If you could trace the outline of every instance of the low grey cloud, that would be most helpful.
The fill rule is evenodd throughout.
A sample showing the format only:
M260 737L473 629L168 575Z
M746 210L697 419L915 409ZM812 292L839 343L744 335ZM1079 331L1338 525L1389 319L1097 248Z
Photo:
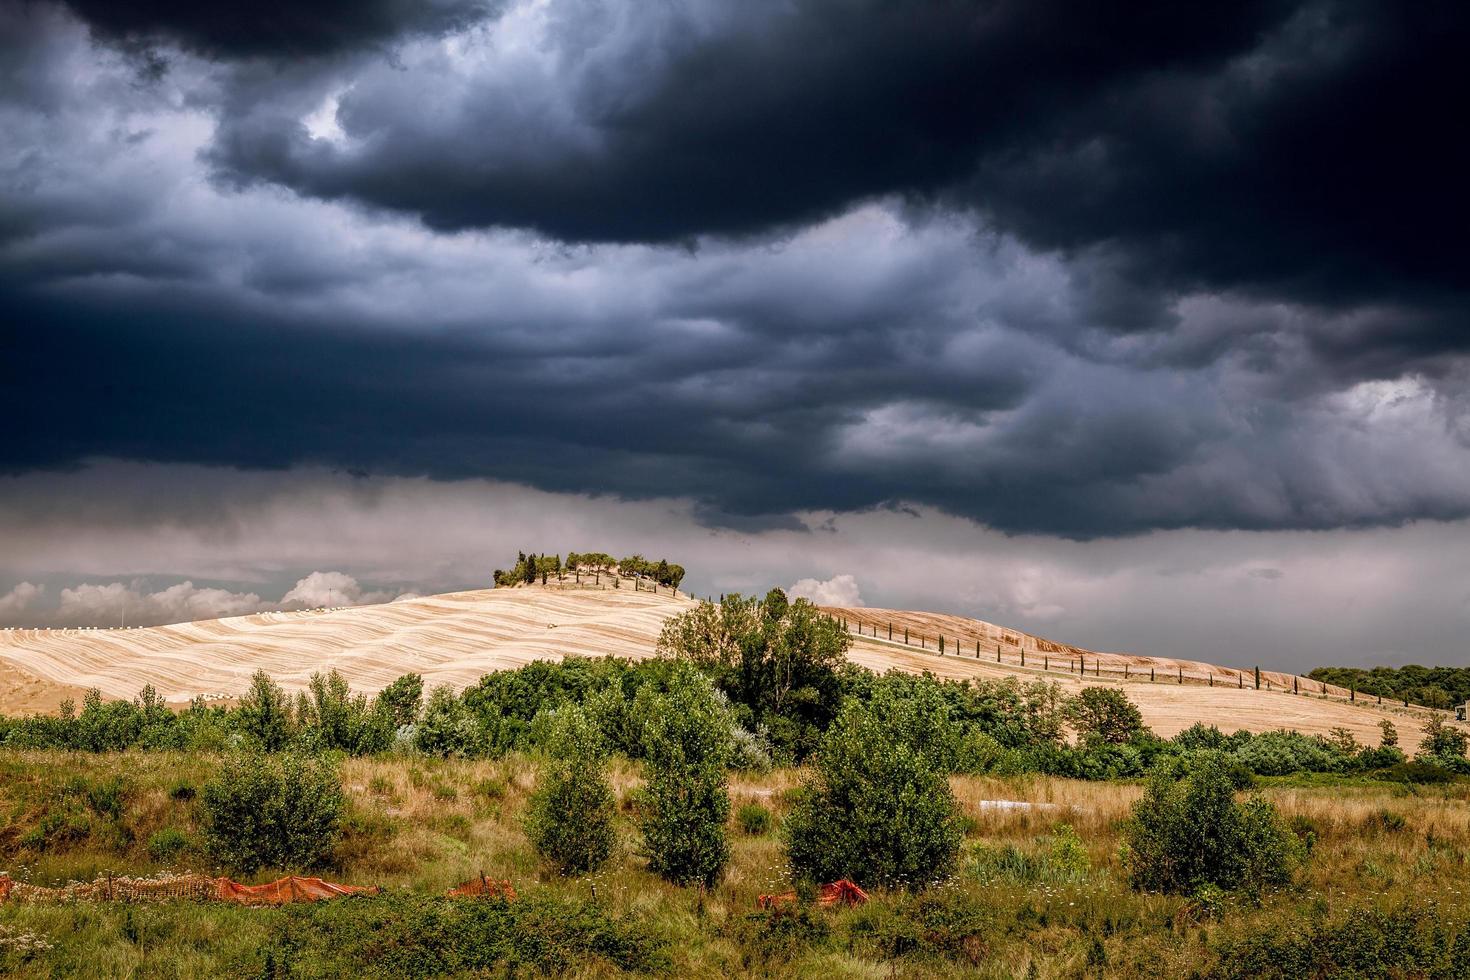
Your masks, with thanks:
M314 571L300 579L277 600L265 600L255 592L198 584L189 579L153 589L145 579L99 582L82 581L59 588L54 605L43 602L46 586L22 581L0 599L0 626L15 627L138 627L244 615L267 611L362 605L391 601L398 597L392 590L366 590L353 576L335 571Z
M977 617L1094 648L1306 669L1323 663L1461 662L1470 615L1462 584L1470 580L1470 521L1322 532L1168 531L1081 543L1042 535L1006 535L924 506L842 515L823 510L797 515L803 527L829 526L821 536L800 530L729 531L702 527L688 499L628 500L544 491L480 479L447 481L374 477L305 470L250 474L193 467L100 463L66 475L39 473L0 482L0 594L22 581L45 585L47 600L4 622L45 625L61 590L83 584L155 582L137 592L151 594L179 582L277 601L318 569L332 569L356 580L364 594L430 593L488 586L490 572L527 548L667 555L689 569L685 587L697 594L753 593L806 580L829 585L851 575L861 600L869 606L935 610ZM45 496L56 497L57 508L41 515L12 504ZM1282 571L1274 581L1251 574L1267 567ZM94 624L116 625L111 606Z

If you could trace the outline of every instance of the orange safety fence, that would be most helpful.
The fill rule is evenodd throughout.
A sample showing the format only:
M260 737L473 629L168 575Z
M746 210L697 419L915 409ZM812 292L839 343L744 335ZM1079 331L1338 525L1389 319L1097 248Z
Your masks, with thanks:
M509 880L502 880L491 879L482 874L476 878L464 882L450 889L447 893L447 897L469 897L480 896L492 898L502 898L508 901L516 901L517 895Z
M256 886L242 885L228 878L217 878L216 900L247 905L280 905L298 902L311 902L359 894L377 894L381 890L374 886L355 886L329 882L317 877L287 876L272 882Z
M309 902L357 894L376 894L381 890L371 886L355 886L328 882L320 878L289 876L258 886L243 885L227 877L216 878L195 874L153 878L107 877L55 887L39 886L16 881L6 874L0 874L0 903L11 901L32 902L77 900L134 902L185 899L226 902L245 905L279 905L297 902Z
M865 903L869 898L869 894L849 879L842 879L823 885L818 892L817 901L820 906L831 906L839 904L852 907ZM795 890L780 894L761 894L756 902L761 909L772 909L797 903L798 896Z

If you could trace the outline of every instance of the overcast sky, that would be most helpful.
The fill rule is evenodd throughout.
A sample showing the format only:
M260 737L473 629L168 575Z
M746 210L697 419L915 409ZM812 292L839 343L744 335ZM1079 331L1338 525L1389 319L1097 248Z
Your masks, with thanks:
M1281 665L1470 661L1470 135L1464 116L1470 9L1458 2L1239 2L1227 4L809 0L304 0L253 4L0 0L0 611L0 625L155 621L482 585L519 550L635 550L680 560L701 593L789 585L828 599L969 613L1091 647Z

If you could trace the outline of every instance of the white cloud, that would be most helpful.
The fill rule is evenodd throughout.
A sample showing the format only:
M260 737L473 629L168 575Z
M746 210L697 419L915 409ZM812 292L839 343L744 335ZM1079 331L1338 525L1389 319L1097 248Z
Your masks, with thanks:
M222 588L196 587L192 581L184 581L155 592L147 592L136 586L117 582L103 584L85 583L61 590L59 606L52 617L59 624L97 626L138 625L192 621L253 613L272 607L253 592L232 592Z
M338 571L315 571L302 578L277 601L265 600L256 592L195 585L190 579L151 592L141 581L83 582L60 590L57 606L49 609L36 608L36 602L46 587L24 581L0 598L0 624L23 626L137 626L205 620L277 610L370 604L391 601L395 595L393 591L365 590L355 577ZM402 593L397 598L418 597L413 593Z
M0 618L28 608L32 603L44 593L44 585L37 585L30 582L21 582L0 598Z
M850 574L841 574L822 581L812 578L804 578L791 585L786 591L791 598L805 598L819 605L829 606L860 607L864 605L859 586L854 576Z
M320 607L349 606L387 602L393 598L393 593L384 591L365 592L355 577L338 571L315 571L300 580L280 600L280 607L313 608Z

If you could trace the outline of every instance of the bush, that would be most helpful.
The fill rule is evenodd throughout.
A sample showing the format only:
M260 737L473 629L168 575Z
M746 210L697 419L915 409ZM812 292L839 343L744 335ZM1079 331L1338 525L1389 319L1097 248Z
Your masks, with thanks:
M422 705L423 685L422 675L411 673L399 677L378 694L377 700L392 720L392 724L395 730L415 723Z
M233 714L239 729L254 747L269 752L283 751L294 736L294 727L286 694L269 676L264 670L257 670L252 677L251 686Z
M385 751L391 746L396 729L396 720L391 706L379 697L370 703L364 694L353 695L346 680L339 672L333 670L324 675L316 672L310 679L307 691L298 696L297 720L302 729L301 735L305 744L314 750L336 750L358 755L370 754Z
M648 763L648 780L642 799L641 828L650 869L678 885L702 882L710 887L721 877L730 852L725 826L731 810L724 771L732 750L731 735L733 724L727 704L698 670L682 663L670 680L668 693L645 700L648 720L644 733L644 749Z
M1420 745L1420 757L1432 760L1464 760L1467 749L1467 736L1463 731L1447 724L1442 716L1436 714L1431 716L1421 730L1423 735Z
M1260 978L1267 980L1293 980L1300 977L1470 977L1470 928L1459 922L1459 937L1452 942L1453 927L1432 907L1402 905L1388 910L1360 906L1333 920L1314 919L1306 928L1284 930L1274 923L1223 939L1218 946L1219 961L1207 976L1221 980Z
M1189 894L1208 884L1229 890L1239 888L1256 895L1264 888L1288 884L1303 850L1270 803L1256 799L1237 805L1229 771L1220 755L1213 753L1200 755L1189 767L1164 762L1151 773L1146 793L1134 807L1132 818L1125 831L1126 861L1132 886L1139 890Z
M640 919L615 916L597 904L531 895L516 901L460 901L438 897L383 895L369 902L341 901L297 905L286 908L264 955L277 963L294 964L279 975L394 978L452 976L605 975L616 971L644 975L669 969L668 943Z
M414 744L419 751L430 755L445 756L476 756L484 753L487 741L484 731L473 711L457 696L452 688L446 685L434 689L423 712L421 721L414 727Z
M1454 772L1430 760L1416 759L1395 764L1383 770L1378 776L1384 780L1408 784L1425 785L1451 783L1457 778Z
M89 808L96 814L115 820L121 817L124 806L126 791L121 777L114 776L106 780L86 784L85 794Z
M1288 775L1299 772L1333 772L1343 768L1343 758L1320 741L1293 731L1277 731L1258 734L1235 752L1236 757L1256 774L1266 776Z
M1123 744L1146 732L1141 713L1122 691L1115 688L1097 686L1084 688L1079 694L1068 701L1066 708L1068 718L1084 741L1099 741L1111 744Z
M883 689L868 704L849 702L824 738L813 771L784 826L792 871L799 877L824 881L847 878L866 884L920 888L953 872L963 834L946 773L924 747L926 706Z
M580 707L571 705L555 712L553 732L549 740L547 758L536 790L530 800L526 825L529 839L538 852L565 874L577 874L597 870L610 858L616 843L615 817L616 797L606 775L606 751L599 734Z
M150 836L147 846L149 855L155 860L162 862L171 861L188 848L189 842L187 837L182 831L172 827L166 827L156 832Z
M205 821L206 845L211 856L229 868L247 874L263 867L298 870L323 865L337 840L344 801L341 783L335 764L325 757L305 758L291 755L269 756L254 754L230 758L222 766L218 776L204 785L201 798Z
M768 832L772 825L772 814L767 808L759 804L751 803L741 807L737 813L737 821L744 833L754 836L762 835Z

